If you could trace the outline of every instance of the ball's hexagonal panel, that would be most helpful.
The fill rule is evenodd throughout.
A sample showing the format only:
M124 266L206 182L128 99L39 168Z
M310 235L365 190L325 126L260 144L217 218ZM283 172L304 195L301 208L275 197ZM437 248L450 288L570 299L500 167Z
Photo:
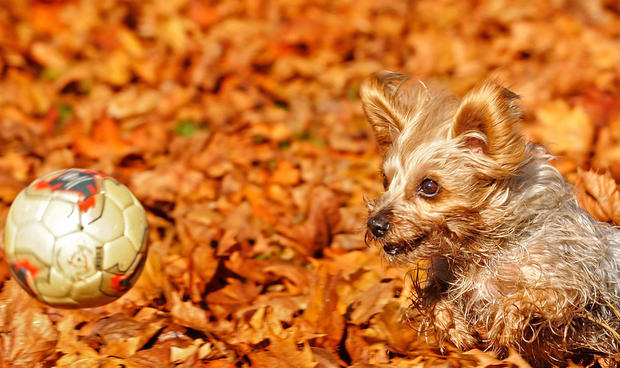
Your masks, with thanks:
M88 278L75 283L70 296L74 300L78 301L80 305L85 307L105 304L113 300L114 298L102 293L100 289L102 274L100 271Z
M8 216L12 218L16 225L20 225L29 222L33 222L40 221L49 203L49 197L37 196L28 196L25 191L21 191L13 202Z
M125 230L125 223L123 219L123 214L116 204L112 201L106 200L100 217L87 224L83 224L84 228L84 231L94 238L101 242L108 242L121 236Z
M96 260L97 247L100 243L84 232L75 232L57 239L55 246L54 268L55 266L61 274L71 281L76 281L84 279L94 274L97 270L95 262Z
M50 266L53 258L55 238L41 223L34 222L20 226L17 230L13 246L15 255L23 253L35 254L41 261L45 262Z
M123 211L124 221L127 225L125 230L124 235L132 241L137 249L142 250L144 246L146 240L145 231L148 227L144 210L140 207L135 206L131 206Z
M70 233L80 230L80 220L78 208L75 203L70 203L63 200L56 199L51 200L43 216L42 220L46 227L56 238L64 235Z
M16 232L17 228L13 220L10 215L7 218L5 227L4 242L4 247L7 257L12 257L14 253L14 248Z
M103 262L102 269L116 273L122 273L127 271L133 263L138 252L130 240L127 237L123 236L103 245Z
M47 304L57 307L68 308L80 308L83 306L69 296L65 297L57 297L47 296L43 294L39 295L40 300Z
M120 209L124 209L128 207L134 203L132 194L127 187L121 184L115 180L110 178L103 180L104 192L107 198L111 199Z
M99 220L101 217L106 205L106 201L109 199L103 194L99 193L90 197L87 208L80 209L80 213L81 223L84 226L91 224Z
M39 275L33 280L37 291L37 293L56 298L70 296L69 295L73 286L73 282L62 275L54 267L50 267L47 275Z

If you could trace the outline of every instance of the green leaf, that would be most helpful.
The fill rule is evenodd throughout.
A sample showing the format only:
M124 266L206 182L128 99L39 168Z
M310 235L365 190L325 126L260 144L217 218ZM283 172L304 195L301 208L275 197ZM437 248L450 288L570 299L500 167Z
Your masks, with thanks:
M62 71L57 69L49 68L44 68L41 72L40 76L44 79L52 81L58 79L61 75L62 77Z
M279 148L283 150L290 148L291 144L291 142L287 140L279 142Z
M176 134L183 137L192 137L200 128L199 126L194 120L190 119L186 119L181 121L177 124L177 125L175 129Z
M346 90L346 95L348 99L353 101L358 100L359 96L359 86L355 84L352 84L351 86L350 84Z
M58 112L58 118L56 122L57 126L63 126L70 118L73 114L73 109L70 105L64 104L60 104L57 106Z

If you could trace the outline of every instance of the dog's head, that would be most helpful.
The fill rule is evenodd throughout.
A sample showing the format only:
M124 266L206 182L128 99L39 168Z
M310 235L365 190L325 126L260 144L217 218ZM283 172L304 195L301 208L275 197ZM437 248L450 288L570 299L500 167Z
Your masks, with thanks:
M369 203L369 212L367 237L380 243L389 259L406 262L414 258L453 253L464 246L475 247L477 238L493 230L485 228L484 209L502 204L502 188L507 179L515 175L527 159L524 141L515 130L515 124L520 118L520 110L517 104L518 96L494 82L485 82L471 91L460 101L455 97L429 90L422 82L412 80L402 74L384 71L376 74L365 81L360 90L364 110L373 130L383 161L381 170L385 192L381 197Z

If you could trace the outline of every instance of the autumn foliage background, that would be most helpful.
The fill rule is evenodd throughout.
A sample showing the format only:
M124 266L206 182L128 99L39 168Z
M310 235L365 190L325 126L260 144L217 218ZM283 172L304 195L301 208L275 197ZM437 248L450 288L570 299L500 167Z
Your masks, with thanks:
M69 311L39 305L10 280L6 262L0 263L0 365L18 367L203 367L318 367L517 366L528 365L516 354L501 362L481 351L440 353L436 346L400 323L399 309L407 305L410 293L404 271L382 265L377 249L364 245L365 200L380 193L379 156L359 103L358 86L370 73L383 69L397 70L436 83L460 95L482 79L494 75L523 97L525 135L560 157L554 164L576 187L582 205L600 220L620 222L620 198L615 181L620 179L620 6L614 1L524 0L438 1L338 0L136 0L4 0L0 4L0 219L3 223L12 199L33 179L53 170L75 166L99 170L128 185L146 207L150 224L148 261L138 284L122 299L101 308Z

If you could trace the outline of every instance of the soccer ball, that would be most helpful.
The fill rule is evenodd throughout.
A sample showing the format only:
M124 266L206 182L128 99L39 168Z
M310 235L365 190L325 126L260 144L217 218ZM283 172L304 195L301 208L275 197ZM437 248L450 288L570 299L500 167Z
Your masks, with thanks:
M28 293L46 304L59 307L78 308L99 306L117 299L134 285L144 265L147 252L147 223L144 208L127 187L110 177L95 171L75 168L53 172L36 180L18 194L11 207L6 221L4 248L12 275Z

